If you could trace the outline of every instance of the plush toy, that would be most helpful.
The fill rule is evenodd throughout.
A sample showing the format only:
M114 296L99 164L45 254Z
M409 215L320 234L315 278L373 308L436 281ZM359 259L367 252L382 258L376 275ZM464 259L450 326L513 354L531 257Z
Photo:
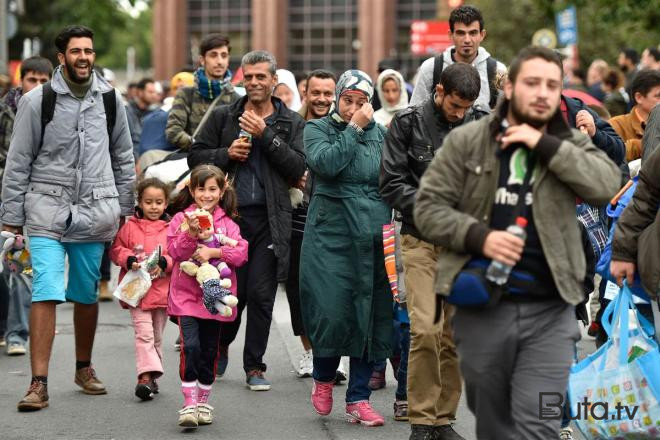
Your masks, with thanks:
M32 276L32 269L29 251L26 247L25 239L22 235L13 233L8 231L0 231L0 272L4 271L4 263L7 263L10 271L14 273L21 273Z
M231 307L235 307L238 303L238 299L228 290L231 285L229 278L221 279L221 274L218 268L207 262L199 266L191 261L181 262L180 268L187 274L196 278L197 281L202 289L204 305L211 314L220 314L228 318L232 313ZM225 267L229 270L225 263L223 263Z

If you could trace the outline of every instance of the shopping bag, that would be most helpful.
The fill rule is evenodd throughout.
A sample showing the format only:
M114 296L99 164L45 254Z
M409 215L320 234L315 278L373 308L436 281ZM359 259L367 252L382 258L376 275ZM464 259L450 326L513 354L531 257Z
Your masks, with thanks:
M385 267L393 297L396 302L400 302L398 286L398 276L396 264L396 227L394 223L383 224L383 242Z
M128 271L119 284L112 295L130 306L135 307L139 304L140 300L144 297L151 286L151 277L147 271L141 268L140 269Z
M650 323L640 317L632 300L632 293L626 284L603 313L603 326L608 335L608 341L595 352L572 367L569 379L569 398L571 406L571 417L586 439L635 438L657 438L660 434L660 354L657 343L649 336ZM635 312L630 320L630 308Z

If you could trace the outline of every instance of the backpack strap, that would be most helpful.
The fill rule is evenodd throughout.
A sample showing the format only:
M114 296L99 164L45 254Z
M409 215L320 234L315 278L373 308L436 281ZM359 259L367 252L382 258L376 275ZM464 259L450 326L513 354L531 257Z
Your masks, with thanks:
M113 144L112 143L112 133L115 125L116 119L116 92L114 88L111 90L102 94L103 102L106 115L107 131L108 135L109 145Z
M435 91L435 88L438 83L440 83L441 75L443 70L444 64L444 58L442 53L434 57L433 80L431 87L431 97Z
M495 86L495 79L497 72L497 60L492 57L488 57L486 61L487 63L487 76L488 80L490 97L489 101L489 105L492 110L495 106L496 102L497 102L498 92Z
M43 96L42 95L41 113L41 136L39 146L39 151L43 145L43 141L46 125L53 120L55 106L57 97L57 93L52 89L51 82L49 81L42 86Z

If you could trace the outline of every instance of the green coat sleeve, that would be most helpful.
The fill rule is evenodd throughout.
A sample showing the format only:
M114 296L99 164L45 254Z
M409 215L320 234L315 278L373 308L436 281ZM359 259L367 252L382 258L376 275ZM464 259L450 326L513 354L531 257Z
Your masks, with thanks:
M340 131L335 141L331 142L328 133L328 122L321 120L309 121L305 126L304 133L304 145L308 167L317 175L326 178L334 178L344 170L351 162L355 156L358 147L359 135L353 128L348 127L341 132Z

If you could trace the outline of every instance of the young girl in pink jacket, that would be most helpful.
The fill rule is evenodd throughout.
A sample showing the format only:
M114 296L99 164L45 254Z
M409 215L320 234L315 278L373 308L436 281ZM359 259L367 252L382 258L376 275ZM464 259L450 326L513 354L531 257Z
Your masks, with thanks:
M142 261L160 245L162 255L157 267L151 270L152 286L136 307L130 307L121 301L122 308L130 308L135 334L135 346L138 381L135 390L136 396L143 400L151 400L159 388L155 380L163 374L162 355L162 336L167 317L166 312L171 270L173 266L172 260L167 254L167 231L169 217L164 213L168 203L169 188L166 184L155 178L140 181L137 188L138 202L135 214L122 226L113 243L110 252L110 259L121 268L120 280L131 270L138 270Z
M193 260L199 263L217 259L224 261L231 270L231 293L236 297L236 280L235 269L245 263L248 257L248 242L241 237L239 226L231 219L236 213L236 196L233 188L228 184L225 174L217 167L210 165L201 165L192 170L188 187L181 192L174 203L175 207L188 207L175 215L170 224L167 238L168 252L174 261L168 306L168 314L177 319L181 335L180 368L184 406L179 412L179 425L189 428L212 423L212 408L208 403L212 385L215 379L218 354L220 323L224 321L233 321L236 317L235 306L230 317L225 317L220 314L211 314L204 305L202 290L196 278L183 272L179 267L182 262ZM199 208L212 214L214 233L221 234L237 241L236 246L224 245L218 248L206 247L197 240L201 230L199 219L189 214ZM182 228L184 221L188 227Z

